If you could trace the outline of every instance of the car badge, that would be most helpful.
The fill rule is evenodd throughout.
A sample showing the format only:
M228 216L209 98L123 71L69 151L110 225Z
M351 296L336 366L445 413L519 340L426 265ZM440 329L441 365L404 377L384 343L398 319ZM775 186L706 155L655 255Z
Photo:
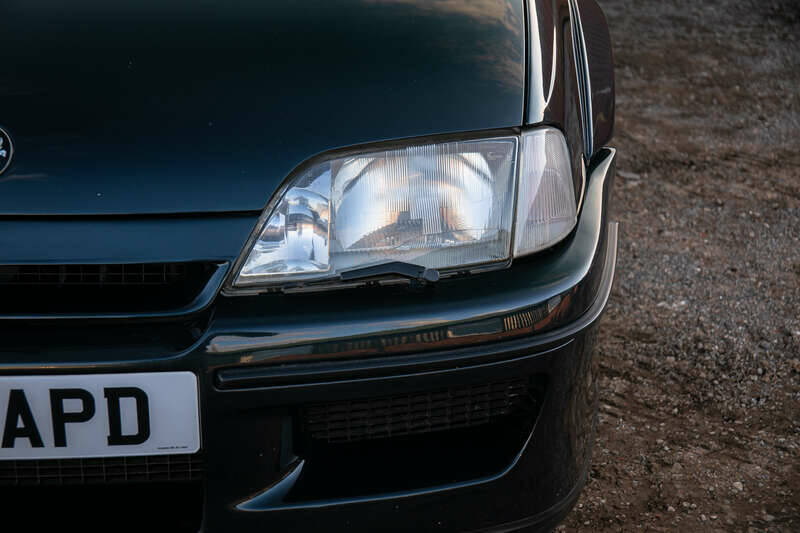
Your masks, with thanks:
M9 166L11 162L13 154L13 144L9 135L4 129L0 127L0 174L2 174Z

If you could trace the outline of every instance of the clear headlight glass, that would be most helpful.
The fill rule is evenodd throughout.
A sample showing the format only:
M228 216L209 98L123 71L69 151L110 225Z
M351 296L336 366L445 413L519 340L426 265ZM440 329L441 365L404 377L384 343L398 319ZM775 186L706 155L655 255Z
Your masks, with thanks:
M445 271L504 261L548 248L568 235L577 224L577 206L568 147L561 131L545 126L516 136L431 144L348 155L326 160L310 167L287 184L278 200L272 202L233 283L233 289L270 288L288 283L337 280L363 268L392 263ZM521 143L518 169L517 154L520 137Z
M568 147L561 132L553 128L543 128L525 132L522 136L522 146L515 232L514 257L527 255L551 246L568 235L577 224L577 205Z
M277 277L318 275L330 271L329 237L330 225L330 170L326 168L316 168L304 175L284 194L277 206L273 209L241 270L236 283L245 285L269 280Z
M440 143L347 156L326 161L312 167L294 181L271 211L234 282L234 288L335 277L342 271L393 261L411 263L433 269L446 269L507 260L510 256L517 153L517 137L503 137L490 139Z

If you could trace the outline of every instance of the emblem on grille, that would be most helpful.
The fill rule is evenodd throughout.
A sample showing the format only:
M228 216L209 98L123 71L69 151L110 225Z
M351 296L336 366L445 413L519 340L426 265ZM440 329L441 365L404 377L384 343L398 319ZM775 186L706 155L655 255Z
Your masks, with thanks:
M6 131L2 128L0 128L0 175L9 167L13 154L13 145L10 137Z

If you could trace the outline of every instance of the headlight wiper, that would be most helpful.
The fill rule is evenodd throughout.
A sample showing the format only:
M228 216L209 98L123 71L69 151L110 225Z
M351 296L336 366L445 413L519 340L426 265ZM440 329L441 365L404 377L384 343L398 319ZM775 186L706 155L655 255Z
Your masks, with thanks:
M339 277L342 282L365 281L376 279L389 278L396 277L408 279L424 284L433 283L439 280L440 277L438 269L430 269L423 266L413 264L399 261L394 261L376 265L352 269L340 273Z

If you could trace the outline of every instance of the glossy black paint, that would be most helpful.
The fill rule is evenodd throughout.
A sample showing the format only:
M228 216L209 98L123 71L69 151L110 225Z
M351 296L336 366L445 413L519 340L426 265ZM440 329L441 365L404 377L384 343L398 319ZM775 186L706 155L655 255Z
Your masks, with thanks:
M14 164L0 179L0 263L98 263L202 260L229 265L236 260L266 201L292 170L316 154L355 144L421 136L549 124L563 130L570 148L581 210L578 229L558 247L513 263L506 269L438 283L422 289L368 289L316 294L270 294L242 298L221 294L180 316L38 320L0 319L0 375L16 375L189 370L199 376L203 448L206 464L203 531L502 531L551 529L575 503L588 468L596 405L594 329L613 282L617 232L609 217L615 165L615 151L604 147L613 129L613 70L602 41L604 22L594 0L578 0L590 64L594 150L586 154L569 0L489 0L481 3L411 0L346 0L295 2L154 0L114 2L79 0L66 6L54 0L7 0L0 4L0 58L12 67L0 74L0 97L15 104L0 109L0 123L8 127L19 148ZM490 475L347 498L354 482L346 476L331 480L330 498L291 500L308 458L293 446L293 413L304 404L426 390L521 375L542 377L548 383L545 401L513 459Z
M407 0L316 0L312 1L192 0L75 0L67 4L53 0L4 0L0 5L0 122L16 140L15 162L0 179L0 214L124 214L246 211L262 209L275 189L298 164L320 152L355 144L451 132L521 126L524 101L524 12L522 0L491 0L480 4Z
M615 115L615 88L614 67L609 28L604 13L595 0L576 0L580 13L586 48L591 90L594 146L598 149L610 142L613 135Z
M528 19L532 34L540 37L528 40L529 76L526 124L549 123L561 125L568 137L573 139L569 146L574 150L580 150L583 156L583 142L577 139L582 132L583 125L579 118L572 115L580 106L579 95L575 88L577 81L575 74L581 65L576 63L576 53L572 39L576 24L571 17L570 0L537 0L528 3ZM593 150L587 156L591 157L612 139L615 111L615 90L613 61L609 31L605 17L596 0L575 0L586 49L590 84Z
M0 264L55 263L65 264L100 263L174 262L200 260L234 262L258 218L258 213L213 216L175 217L0 217Z

